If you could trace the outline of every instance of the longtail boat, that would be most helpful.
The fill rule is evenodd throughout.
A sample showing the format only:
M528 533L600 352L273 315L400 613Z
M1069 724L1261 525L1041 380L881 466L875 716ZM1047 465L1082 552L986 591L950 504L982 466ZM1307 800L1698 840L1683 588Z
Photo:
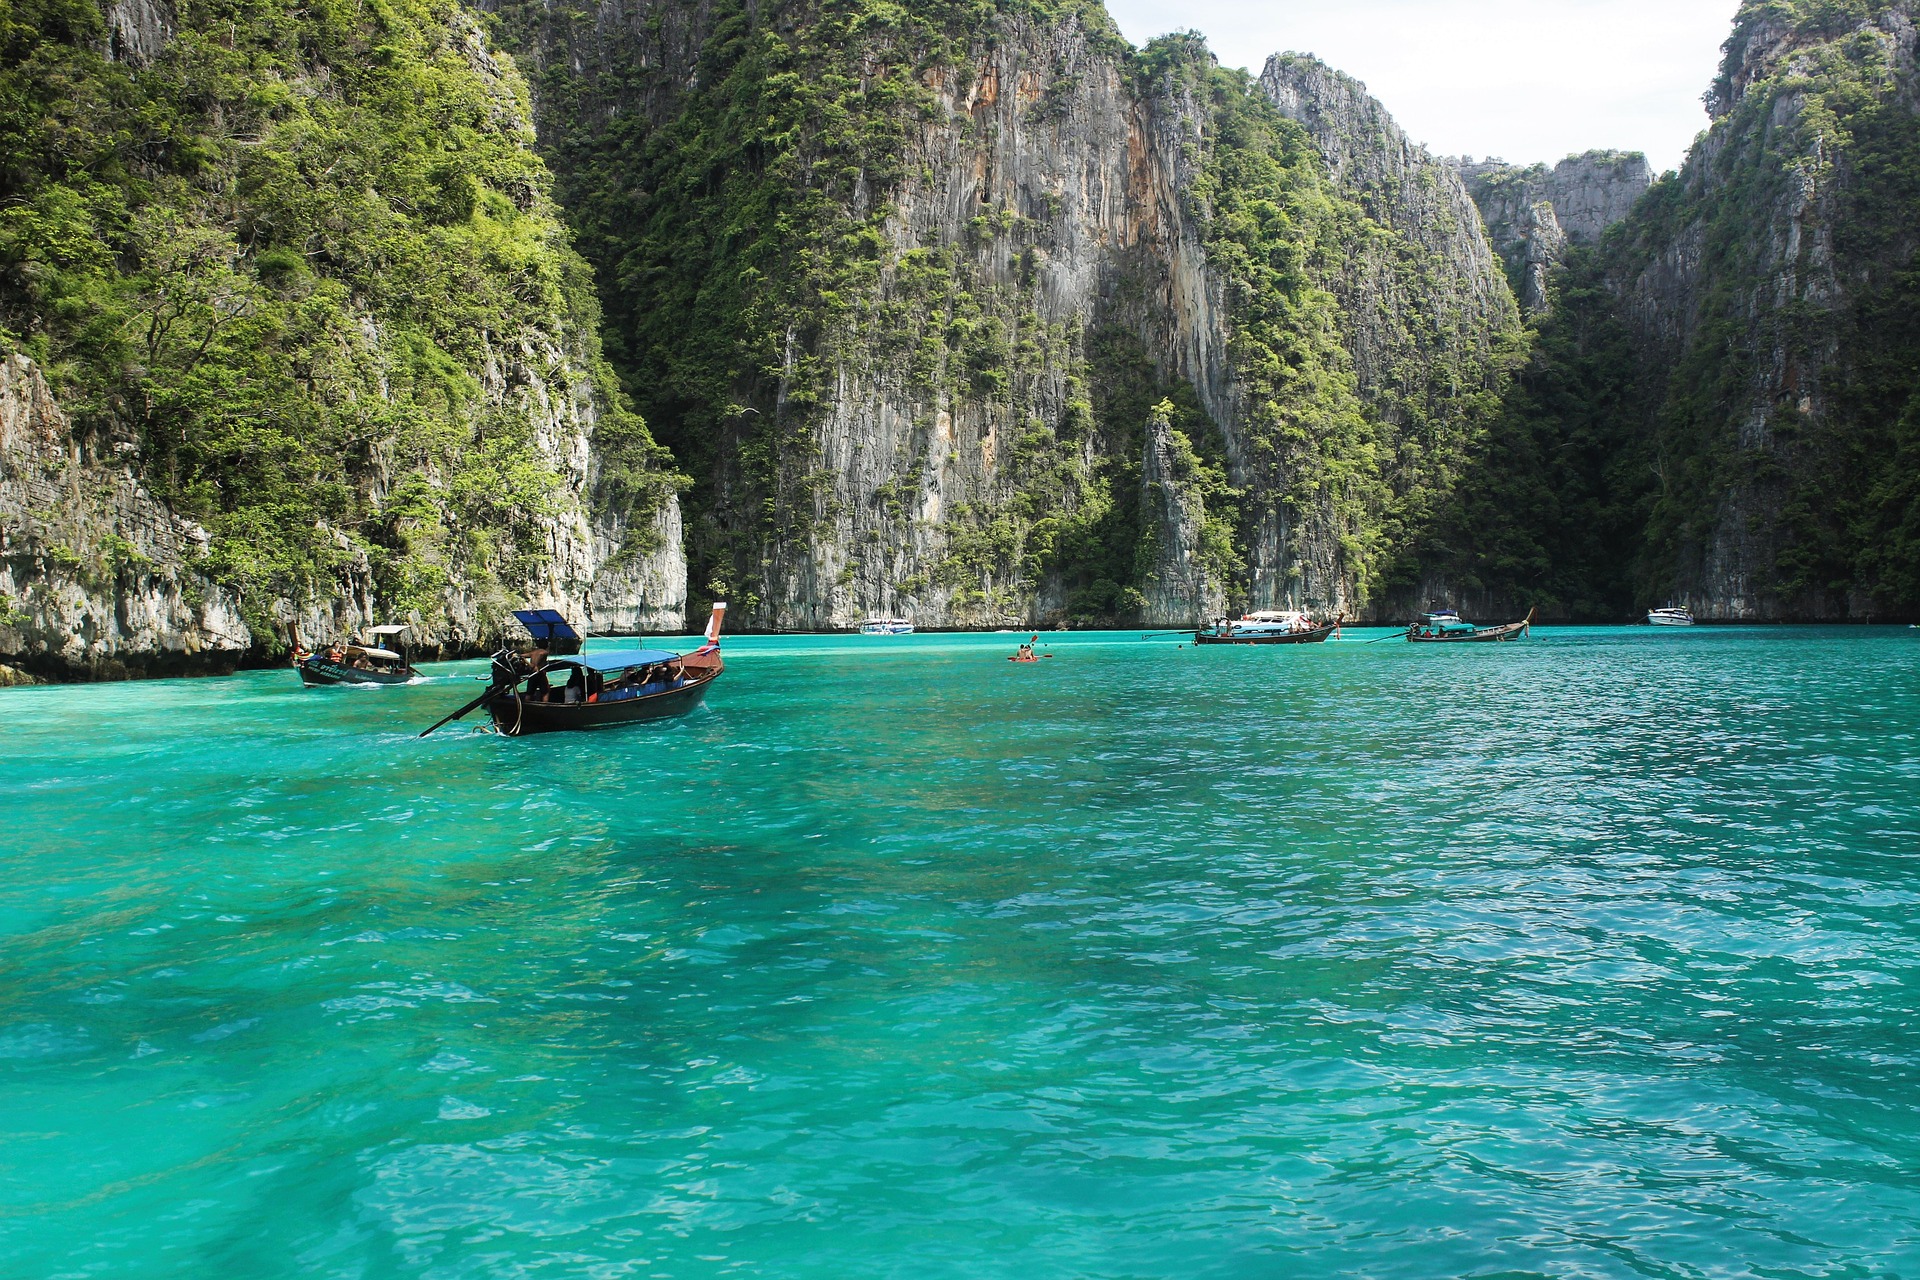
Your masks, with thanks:
M387 686L405 684L418 675L403 647L398 653L392 647L408 629L404 624L368 628L364 634L343 645L337 644L310 653L296 642L293 655L293 665L305 686Z
M1462 620L1454 610L1429 611L1407 629L1407 640L1414 642L1503 642L1519 640L1529 634L1535 611L1531 610L1526 619L1518 622L1483 628Z
M726 603L715 604L702 648L690 654L640 649L556 656L539 649L524 655L504 649L493 656L490 683L479 697L429 728L422 736L483 706L499 732L511 736L608 727L685 715L701 704L709 687L724 671L719 639Z
M1195 645L1262 645L1323 643L1339 632L1341 621L1316 621L1305 613L1296 611L1262 611L1247 614L1240 620L1221 619L1210 627L1197 630L1194 635Z

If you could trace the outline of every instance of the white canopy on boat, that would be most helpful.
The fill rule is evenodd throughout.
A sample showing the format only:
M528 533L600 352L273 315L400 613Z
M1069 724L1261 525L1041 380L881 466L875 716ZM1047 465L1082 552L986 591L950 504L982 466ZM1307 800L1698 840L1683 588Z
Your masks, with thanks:
M365 629L365 634L372 636L385 636L402 634L410 628L405 624L390 624Z

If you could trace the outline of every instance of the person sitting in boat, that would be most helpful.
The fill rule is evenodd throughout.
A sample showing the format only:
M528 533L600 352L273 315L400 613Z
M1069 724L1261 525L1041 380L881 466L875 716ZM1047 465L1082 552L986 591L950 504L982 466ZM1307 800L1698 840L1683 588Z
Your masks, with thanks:
M1025 662L1035 660L1035 650L1032 642L1024 642L1018 646L1016 660ZM1037 635L1033 639L1037 642Z
M525 685L525 696L529 701L541 702L549 700L551 692L551 683L545 663L545 650L534 650L527 659L531 672Z

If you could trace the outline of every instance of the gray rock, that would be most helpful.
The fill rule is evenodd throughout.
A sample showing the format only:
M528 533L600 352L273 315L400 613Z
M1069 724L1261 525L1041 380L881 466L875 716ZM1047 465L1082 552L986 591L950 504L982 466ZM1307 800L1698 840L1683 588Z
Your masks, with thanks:
M1548 309L1550 274L1563 262L1567 245L1598 245L1607 230L1623 221L1652 184L1652 171L1641 153L1595 151L1565 159L1549 170L1544 164L1522 167L1495 160L1455 162L1485 222L1488 238L1506 265L1523 308L1532 315Z
M151 65L173 40L176 29L176 14L170 0L110 0L106 10L108 33L106 55L113 60L137 67Z

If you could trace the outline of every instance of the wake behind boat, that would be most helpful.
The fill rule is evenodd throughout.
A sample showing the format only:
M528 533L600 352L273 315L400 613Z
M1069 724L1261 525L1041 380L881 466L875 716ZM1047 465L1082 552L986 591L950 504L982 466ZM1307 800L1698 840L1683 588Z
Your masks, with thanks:
M1238 620L1222 619L1194 633L1195 645L1262 645L1323 643L1339 632L1340 621L1317 621L1303 611L1275 611L1251 612Z
M484 705L498 732L510 736L608 727L685 715L701 704L710 685L724 672L719 639L726 603L715 603L703 647L691 654L641 649L554 656L539 650L525 656L504 649L494 656L489 686L479 697L422 733L422 737Z
M1519 622L1483 628L1462 620L1455 610L1445 609L1428 612L1408 628L1407 639L1412 642L1508 642L1523 638L1529 634L1535 611L1530 610L1527 618Z

